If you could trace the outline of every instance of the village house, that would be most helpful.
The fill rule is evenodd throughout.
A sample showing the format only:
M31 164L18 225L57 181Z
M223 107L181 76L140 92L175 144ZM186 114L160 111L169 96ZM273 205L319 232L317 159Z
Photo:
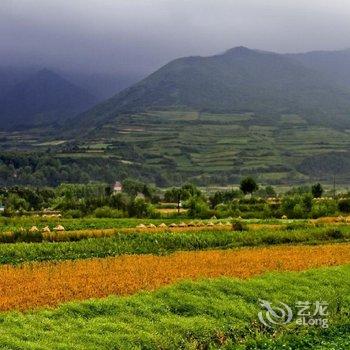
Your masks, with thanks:
M113 192L114 194L122 192L122 184L120 182L116 181L113 187Z

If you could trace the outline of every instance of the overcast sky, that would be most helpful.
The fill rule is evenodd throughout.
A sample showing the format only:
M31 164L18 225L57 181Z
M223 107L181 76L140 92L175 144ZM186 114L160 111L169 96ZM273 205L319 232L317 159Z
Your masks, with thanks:
M94 72L112 72L125 71L148 72L174 58L190 55L211 55L239 45L280 52L295 52L326 49L341 49L350 47L350 0L344 0L96 0L0 0L0 65L28 64L77 70L90 70Z

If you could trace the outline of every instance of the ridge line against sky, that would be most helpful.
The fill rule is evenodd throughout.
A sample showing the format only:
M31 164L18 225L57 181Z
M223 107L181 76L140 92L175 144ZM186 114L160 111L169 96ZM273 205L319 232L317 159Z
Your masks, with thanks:
M324 0L266 0L197 0L185 1L163 0L76 0L2 0L0 10L0 65L38 65L62 69L98 72L127 72L138 73L151 72L171 60L179 57L200 55L208 56L223 52L232 47L244 45L251 48L277 52L298 52L340 49L350 47L350 2L345 0L335 0L331 3Z

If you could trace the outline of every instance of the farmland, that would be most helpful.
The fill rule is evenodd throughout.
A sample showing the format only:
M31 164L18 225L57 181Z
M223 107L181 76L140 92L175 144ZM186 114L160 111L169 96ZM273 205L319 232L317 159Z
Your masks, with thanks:
M4 0L0 13L0 350L350 350L350 49L343 49L350 29L350 6L315 4L250 1L70 1L32 1ZM242 45L224 49L227 40ZM244 41L257 44L258 49L245 47ZM263 49L273 46L275 53Z
M220 249L224 250L234 248L289 244L317 244L333 242L348 242L350 238L350 227L345 225L335 228L330 224L323 227L315 228L279 228L270 229L266 228L239 232L233 231L226 227L218 229L214 228L205 228L200 231L179 228L162 232L158 229L134 229L130 232L124 233L120 230L107 231L114 234L108 237L81 239L71 242L67 241L51 242L0 244L0 264L11 264L15 265L26 262L54 261L112 257L127 254L148 254L161 255L168 254L178 251L189 251L215 249ZM69 231L62 234L65 238L69 237ZM89 232L101 234L100 230ZM71 237L75 238L77 232Z
M229 219L189 220L180 215L178 218L144 219L99 219L93 218L71 219L55 217L24 217L2 218L0 253L0 349L32 348L37 349L81 349L142 348L187 349L208 347L213 348L243 348L273 349L288 345L291 349L313 347L323 349L332 345L345 350L350 342L347 331L349 306L350 227L346 219L326 218L302 220L257 219L241 220L242 230L231 224ZM285 302L292 305L297 300L325 300L329 303L328 328L314 327L308 329L295 324L281 325L272 330L259 323L257 317L260 299ZM34 224L41 229L47 226L65 225L66 231L34 232L31 236L29 228ZM17 240L6 243L11 237Z
M272 273L259 277L242 281L230 278L202 279L196 282L187 281L152 292L142 292L130 297L118 297L112 296L106 299L70 303L53 310L40 310L24 313L10 312L1 314L0 348L5 349L104 349L119 348L124 349L139 348L188 349L199 348L244 349L248 348L263 349L289 348L294 349L348 349L350 344L348 315L350 310L349 289L349 266L313 270L295 273ZM257 302L258 298L275 301L283 300L292 306L297 300L328 300L330 305L329 314L330 327L325 329L317 327L302 327L292 324L274 329L266 328L257 322L257 314L260 309Z
M347 184L349 180L349 131L311 124L303 116L294 115L268 116L249 113L239 114L213 114L194 111L169 110L167 111L152 111L119 116L106 122L80 139L78 134L74 140L74 148L71 149L68 135L56 141L54 131L48 132L46 138L35 134L31 137L19 133L3 135L6 141L0 145L0 151L22 150L32 152L46 152L49 147L52 154L51 159L60 162L66 173L72 166L76 169L74 174L81 181L88 176L90 180L111 181L112 175L126 173L131 177L136 175L160 184L173 185L188 180L195 181L205 186L209 184L237 184L242 175L254 175L261 182L271 184L300 184L318 180L330 184L334 174L333 169L337 168L337 180L339 184ZM27 173L23 181L28 181ZM79 174L84 171L84 177Z
M0 268L0 283L2 287L2 292L0 298L0 310L18 309L23 310L43 306L55 306L61 302L101 297L106 297L113 294L120 295L131 294L141 290L153 290L165 285L185 279L211 278L223 276L246 278L273 270L282 271L294 270L299 271L304 269L350 263L350 244L336 244L332 245L287 247L262 248L220 251L190 252L180 252L164 257L157 257L146 255L123 256L115 258L56 263L52 264L46 263L9 268L8 266Z

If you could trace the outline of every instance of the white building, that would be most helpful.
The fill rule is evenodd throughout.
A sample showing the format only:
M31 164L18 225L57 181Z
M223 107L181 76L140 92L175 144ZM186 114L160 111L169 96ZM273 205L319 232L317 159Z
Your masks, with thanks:
M114 194L122 192L122 184L120 182L116 181L113 187L113 190Z

